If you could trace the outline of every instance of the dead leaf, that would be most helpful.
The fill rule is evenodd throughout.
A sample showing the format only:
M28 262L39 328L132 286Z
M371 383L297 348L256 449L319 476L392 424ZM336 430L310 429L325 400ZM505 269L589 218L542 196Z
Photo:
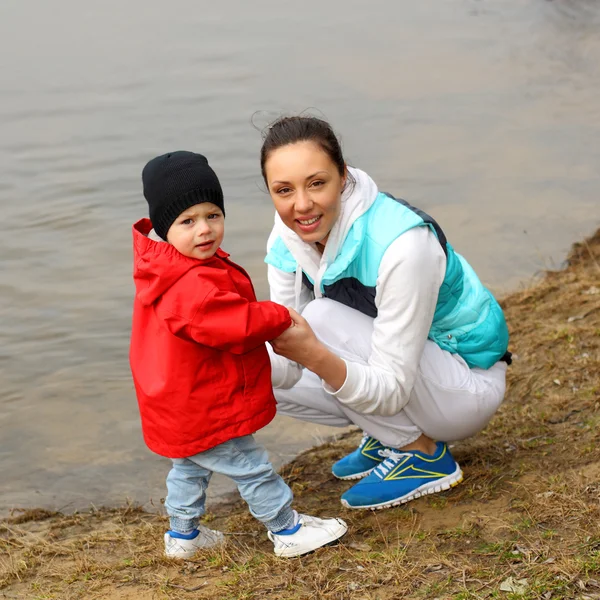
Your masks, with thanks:
M518 595L522 595L525 593L528 586L528 582L527 579L522 579L516 580L511 576L506 579L501 583L499 588L501 591L510 592Z
M348 544L348 548L349 547L356 550L368 552L372 549L370 545L366 543L362 542L352 542Z

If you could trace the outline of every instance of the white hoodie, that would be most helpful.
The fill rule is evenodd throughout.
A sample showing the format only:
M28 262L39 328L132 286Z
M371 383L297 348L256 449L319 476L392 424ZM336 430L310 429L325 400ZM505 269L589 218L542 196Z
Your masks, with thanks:
M380 263L376 286L375 302L378 312L375 319L367 365L344 358L347 368L346 380L340 389L334 390L323 381L323 388L344 404L360 413L390 416L399 413L408 401L414 384L422 352L432 323L440 287L445 275L446 257L437 239L428 227L416 227L399 236L387 249ZM354 221L368 210L377 197L378 190L374 181L363 171L349 167L349 171L356 183L343 193L341 212L331 231L322 257L314 245L303 242L299 236L284 225L278 215L268 243L269 250L279 236L304 272L314 281L314 295L302 282L300 268L295 274L284 272L269 264L268 273L271 300L302 312L312 298L321 296L320 283L327 266L335 259ZM278 368L280 372L283 364L278 356Z

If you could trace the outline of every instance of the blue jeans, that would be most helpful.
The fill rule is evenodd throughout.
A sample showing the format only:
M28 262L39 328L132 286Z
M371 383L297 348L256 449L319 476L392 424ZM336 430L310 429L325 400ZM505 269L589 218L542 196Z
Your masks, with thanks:
M233 439L208 450L187 458L172 459L173 467L169 473L166 482L168 494L164 505L170 517L170 526L172 530L185 534L196 528L205 510L206 492L210 478L213 472L224 474L232 479L236 484L241 496L248 504L251 514L271 531L277 532L293 526L294 516L291 506L293 496L291 490L273 468L263 447L256 443L252 435Z

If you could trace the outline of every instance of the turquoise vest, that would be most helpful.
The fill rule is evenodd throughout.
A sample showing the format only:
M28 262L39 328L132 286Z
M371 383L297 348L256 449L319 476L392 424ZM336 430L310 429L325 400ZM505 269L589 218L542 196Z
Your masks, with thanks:
M454 251L438 224L428 215L404 202L381 192L368 210L353 223L335 259L327 268L321 280L321 295L338 301L373 317L378 313L375 304L376 282L382 257L392 242L405 232L417 226L429 226L436 235L446 255L447 260L445 277L440 289L432 325L428 337L443 349L461 356L471 368L476 367L487 369L504 356L508 346L508 331L502 310L493 296L482 284L473 270L464 258ZM297 263L281 238L277 238L264 261L285 272L296 272ZM303 272L304 283L312 288L313 282Z

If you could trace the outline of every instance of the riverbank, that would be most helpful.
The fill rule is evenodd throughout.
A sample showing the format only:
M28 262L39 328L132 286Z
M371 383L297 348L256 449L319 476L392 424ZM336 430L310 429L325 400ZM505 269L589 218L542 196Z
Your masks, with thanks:
M317 599L476 598L600 598L600 229L594 236L572 247L565 270L549 272L533 286L508 296L502 301L511 331L511 348L516 357L509 371L506 401L489 426L479 437L455 444L452 451L465 472L465 482L451 491L415 501L406 506L378 512L358 512L342 509L338 498L347 485L332 478L329 465L357 445L359 432L301 454L281 471L294 490L297 509L313 515L340 515L349 523L349 532L340 545L320 550L306 557L285 561L275 557L263 531L239 502L214 507L206 521L229 534L228 547L179 565L162 557L162 537L167 519L132 507L116 510L102 509L68 516L41 510L18 512L0 523L0 598L141 600L187 598L248 599L258 597L286 600Z

